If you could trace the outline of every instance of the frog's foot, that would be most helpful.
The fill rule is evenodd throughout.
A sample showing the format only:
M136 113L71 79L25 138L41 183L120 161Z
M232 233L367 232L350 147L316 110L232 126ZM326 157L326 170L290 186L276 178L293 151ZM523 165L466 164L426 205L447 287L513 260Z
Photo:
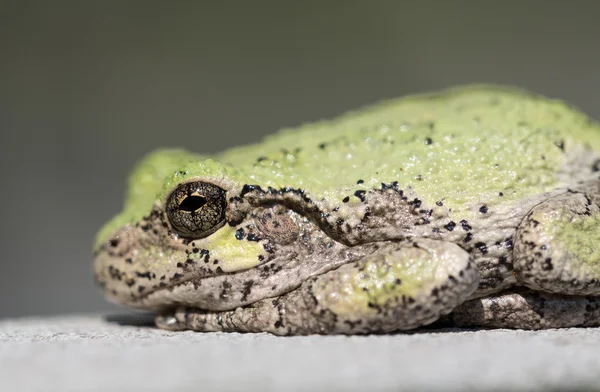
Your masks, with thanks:
M531 289L569 295L600 295L600 193L598 185L591 185L579 191L574 191L554 197L534 207L526 216L517 230L514 254L514 269L517 280L522 284Z
M180 307L172 314L159 316L156 321L159 327L174 330L262 332L269 332L280 335L325 334L351 334L412 329L429 323L448 313L459 304L467 299L478 285L478 274L467 252L454 244L426 239L415 239L385 245L377 251L357 261L308 280L295 290L280 297L262 300L247 306L224 312L211 312Z
M535 330L553 328L582 327L600 326L600 297L570 296L545 293L526 290L522 292L508 292L493 296L470 300L458 306L452 313L440 320L439 325L449 326L464 327L507 328Z

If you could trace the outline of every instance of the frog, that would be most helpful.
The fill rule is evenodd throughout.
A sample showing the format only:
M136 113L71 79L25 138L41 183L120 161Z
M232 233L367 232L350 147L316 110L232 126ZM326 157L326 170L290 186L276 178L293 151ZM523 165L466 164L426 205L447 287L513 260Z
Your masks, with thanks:
M600 124L567 102L517 87L477 83L386 100L327 119L279 130L254 144L239 146L214 154L193 153L188 147L159 149L142 159L130 176L123 210L100 229L94 245L94 278L108 300L125 307L155 312L155 326L171 331L230 332L263 332L279 335L377 334L406 331L439 325L460 328L508 328L529 330L600 326Z

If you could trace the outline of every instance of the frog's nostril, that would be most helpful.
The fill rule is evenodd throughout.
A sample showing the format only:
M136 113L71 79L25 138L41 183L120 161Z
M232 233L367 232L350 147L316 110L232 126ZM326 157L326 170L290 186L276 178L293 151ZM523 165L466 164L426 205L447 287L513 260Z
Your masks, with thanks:
M181 211L192 212L196 211L205 205L207 202L206 198L201 196L193 195L185 198L178 206Z

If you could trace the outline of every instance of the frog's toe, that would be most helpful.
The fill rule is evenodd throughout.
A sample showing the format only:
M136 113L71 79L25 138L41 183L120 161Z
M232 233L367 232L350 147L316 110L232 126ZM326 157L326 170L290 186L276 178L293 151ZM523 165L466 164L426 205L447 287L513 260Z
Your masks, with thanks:
M525 290L520 292L506 292L491 296L470 300L460 305L439 323L444 326L467 327L505 328L535 330L553 328L584 327L593 327L600 326L600 297L570 296Z
M178 308L171 312L163 313L158 314L155 318L155 322L156 326L162 329L173 331L179 331L183 330L188 329L185 308Z
M600 197L597 192L597 187L580 191L574 191L554 197L538 205L527 214L517 230L514 254L514 270L518 281L531 289L570 295L600 295L600 208L598 204Z

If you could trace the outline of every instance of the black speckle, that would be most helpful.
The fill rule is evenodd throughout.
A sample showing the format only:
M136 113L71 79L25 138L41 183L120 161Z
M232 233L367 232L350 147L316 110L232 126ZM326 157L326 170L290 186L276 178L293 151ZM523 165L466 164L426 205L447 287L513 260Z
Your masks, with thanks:
M593 172L597 172L600 171L600 159L596 159L592 165L592 170Z
M414 200L409 203L411 204L416 208L420 208L420 207L422 203L420 199L416 198Z
M445 225L444 228L449 231L453 231L456 226L455 222L451 221Z
M132 264L132 258L126 258L125 261L127 264Z
M235 237L237 240L241 240L245 237L244 236L245 233L243 228L239 228L241 229L236 230L235 235Z
M360 179L357 181L357 185L363 184L364 182L364 180Z
M484 213L484 214L488 212L488 207L484 205L479 208L479 212Z
M441 207L442 205L443 207L443 203L440 199L440 201L438 201L435 203L436 205Z
M396 285L400 285L402 282L400 278L396 278L394 282Z
M481 251L482 254L486 254L488 252L486 244L482 242L476 242L474 246L480 251Z
M322 143L318 145L319 149L324 150L326 148L327 144L326 143Z
M223 271L221 267L219 266L218 266L215 271L215 272L221 274L219 273L223 273Z
M398 182L396 181L393 182L389 184L383 183L381 183L381 189L383 190L392 189L397 191L400 195L401 196L403 195L403 191L402 190L398 188Z
M116 238L109 240L108 243L110 247L117 247L119 245L120 241L118 238Z
M240 197L244 197L247 193L254 191L262 191L261 187L258 185L245 184L242 189L241 194L240 192Z
M151 272L147 271L142 273L137 271L135 273L137 277L144 278L148 278L146 279L151 280Z
M471 241L473 237L472 233L467 233L467 234L463 240L464 243L469 242Z
M355 190L354 196L355 196L361 200L361 202L363 202L365 201L365 197L366 191L362 190L357 190L356 192Z
M543 263L542 268L545 271L551 271L553 268L553 266L551 258L546 258Z
M246 300L248 296L251 292L252 286L254 285L254 281L253 280L249 280L249 281L244 282L243 286L242 295L241 301L246 301Z
M178 280L182 278L183 276L183 275L179 273L175 273L172 278L174 280Z
M111 265L109 265L108 270L110 277L113 279L120 280L118 281L122 280L122 276L121 271L117 268L116 268Z
M555 141L555 143L554 143L560 150L564 152L565 151L565 147L564 140L560 139L560 140Z
M207 249L203 249L200 251L200 255L201 259L203 257L205 263L209 263L210 253Z
M138 293L142 293L145 289L145 286L138 286Z
M503 192L499 192L499 196L502 197L504 196Z
M341 201L344 203L350 202L349 201L349 196L347 196Z
M268 243L265 243L263 246L264 250L269 253L274 253L274 249L272 245Z
M228 293L232 286L229 282L225 280L222 284L222 289L220 293L220 298L223 299L225 298L227 293Z
M473 228L467 223L469 222L465 220L461 220L460 223L463 230L467 231L467 232L471 230Z
M427 145L431 145L433 142L431 138L427 137L425 140L425 144Z
M253 233L248 233L247 238L248 241L252 241L256 242L260 241L261 238L255 234Z
M266 157L262 156L257 158L257 162L259 162L259 163L267 159Z

